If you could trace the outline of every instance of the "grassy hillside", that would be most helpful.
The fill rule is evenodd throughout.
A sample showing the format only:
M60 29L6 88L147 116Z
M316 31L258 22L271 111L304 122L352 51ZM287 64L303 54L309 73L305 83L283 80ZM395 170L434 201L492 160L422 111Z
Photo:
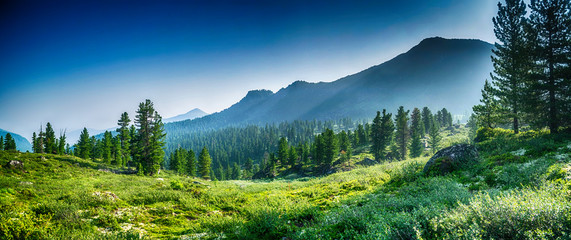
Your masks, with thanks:
M571 138L564 134L549 136L544 133L530 132L517 135L502 131L487 132L484 137L491 138L477 144L481 158L478 164L445 176L426 175L421 172L427 157L363 167L319 178L305 178L293 180L257 181L229 181L211 182L178 176L164 171L156 178L117 174L101 170L108 167L99 163L73 157L0 151L0 239L136 239L140 237L155 239L352 239L568 239L571 235ZM23 169L9 166L11 160L24 162ZM458 136L452 136L449 141L464 141ZM354 161L367 155L361 154Z

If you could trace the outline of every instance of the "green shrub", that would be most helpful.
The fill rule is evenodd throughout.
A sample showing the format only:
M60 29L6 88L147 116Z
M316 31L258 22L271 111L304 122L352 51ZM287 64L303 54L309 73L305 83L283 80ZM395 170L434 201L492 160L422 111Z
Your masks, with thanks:
M172 180L170 183L171 188L174 190L183 190L184 188L184 184L177 180Z
M456 208L431 220L431 224L433 231L431 237L442 239L534 239L542 236L546 239L568 239L571 235L571 205L569 192L561 186L551 185L536 189L526 189L503 193L493 196L487 193L480 194L471 199L468 204L461 204Z

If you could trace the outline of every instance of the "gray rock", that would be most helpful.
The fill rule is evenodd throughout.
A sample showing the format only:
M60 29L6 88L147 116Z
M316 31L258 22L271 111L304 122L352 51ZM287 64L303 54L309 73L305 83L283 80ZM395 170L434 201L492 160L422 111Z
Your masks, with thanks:
M432 156L426 164L423 171L424 173L428 173L433 171L438 174L443 175L448 173L462 168L475 163L478 161L478 152L475 146L467 144L459 144L453 146L442 149Z

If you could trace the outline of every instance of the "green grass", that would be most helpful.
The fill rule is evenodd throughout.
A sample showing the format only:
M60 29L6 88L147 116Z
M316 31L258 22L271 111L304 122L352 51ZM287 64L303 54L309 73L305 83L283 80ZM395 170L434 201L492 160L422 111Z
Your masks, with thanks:
M571 139L563 134L554 136L536 133L525 133L517 135L509 134L495 136L477 144L482 159L479 163L443 176L427 176L421 172L428 157L389 162L368 167L355 166L354 163L371 156L364 150L346 163L346 171L322 177L247 181L243 180L214 182L180 176L164 170L157 178L115 174L97 170L106 166L100 163L73 157L0 151L0 239L11 239L219 239L389 239L569 239L571 231ZM444 134L446 144L464 141L464 130L460 129L453 134ZM6 164L11 160L23 161L24 169L10 169Z

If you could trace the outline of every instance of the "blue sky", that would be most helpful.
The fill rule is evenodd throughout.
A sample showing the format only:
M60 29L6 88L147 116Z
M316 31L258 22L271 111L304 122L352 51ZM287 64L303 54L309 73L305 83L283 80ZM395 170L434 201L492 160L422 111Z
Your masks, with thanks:
M469 0L333 1L133 1L120 0L44 1L14 0L0 2L0 128L15 132L31 139L31 133L49 121L57 129L73 130L84 127L103 129L115 126L121 113L127 111L133 117L139 102L149 97L163 117L171 117L197 107L209 113L223 110L239 100L251 89L268 89L276 91L296 80L303 80L311 82L331 81L381 63L407 50L425 38L436 36L448 38L474 38L495 42L491 20L497 10L497 2L490 0Z

